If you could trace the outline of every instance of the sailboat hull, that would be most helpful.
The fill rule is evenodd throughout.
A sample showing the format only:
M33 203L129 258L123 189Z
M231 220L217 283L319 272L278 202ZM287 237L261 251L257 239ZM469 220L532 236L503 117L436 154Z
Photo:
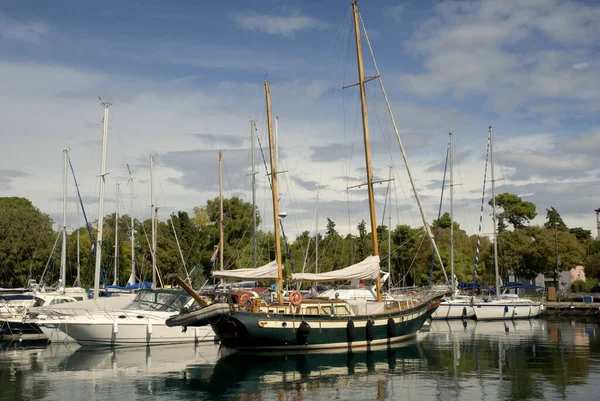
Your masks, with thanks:
M436 320L451 319L469 319L475 317L475 312L473 307L470 302L466 302L461 300L460 302L450 300L445 302L443 300L440 305L437 309L432 315L432 319Z
M473 306L475 311L475 316L477 320L502 320L527 319L539 317L543 309L542 303L529 300L516 300L514 301L501 299L488 302L475 303Z
M243 312L231 311L228 315L224 315L212 327L224 346L239 349L304 349L308 350L317 349L356 348L396 343L415 337L418 331L439 305L439 300L429 303L425 303L415 308L392 313L369 316L308 316Z

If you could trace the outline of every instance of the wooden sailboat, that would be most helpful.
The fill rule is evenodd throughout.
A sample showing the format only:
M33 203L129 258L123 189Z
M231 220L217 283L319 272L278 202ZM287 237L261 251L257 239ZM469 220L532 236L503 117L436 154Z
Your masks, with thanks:
M166 325L190 327L211 325L224 346L243 349L321 349L363 347L396 343L413 337L439 305L442 294L425 294L420 298L382 300L378 240L376 232L376 216L375 212L367 108L357 3L352 1L358 63L358 73L361 98L366 170L370 209L370 217L373 245L373 255L361 262L341 270L319 274L292 274L291 279L297 281L321 282L354 279L370 279L376 281L377 300L355 299L350 300L332 299L302 299L299 292L290 292L289 301L284 301L283 286L283 270L281 255L278 196L277 167L274 144L269 83L265 81L265 90L269 139L275 245L276 250L277 296L275 302L268 304L259 297L253 298L240 296L236 302L220 303L210 303L191 293L204 307L198 310L181 313L168 319Z

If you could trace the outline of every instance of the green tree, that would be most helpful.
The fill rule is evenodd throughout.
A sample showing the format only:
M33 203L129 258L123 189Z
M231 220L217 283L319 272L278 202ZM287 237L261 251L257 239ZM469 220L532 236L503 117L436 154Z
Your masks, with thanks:
M326 231L325 235L328 236L334 235L338 235L337 231L335 229L336 223L328 217L327 220Z
M51 218L33 205L28 199L16 197L1 197L0 202L0 287L10 287L26 285L29 278L33 278L39 281L46 262L50 254L57 235L53 230ZM58 278L58 269L54 268L54 278Z
M532 270L542 273L553 275L557 263L556 256L558 248L559 266L559 271L569 270L581 264L585 257L585 251L575 236L567 231L559 231L545 229L538 227L531 227L530 232L534 239L533 246L526 255L527 258L526 263L530 266Z
M600 253L588 255L585 260L583 264L586 277L586 279L590 279L594 278L600 280Z
M569 232L574 235L578 239L579 243L583 246L585 250L587 255L593 254L595 246L594 245L594 241L591 234L591 230L586 230L580 227L569 228ZM600 251L600 247L598 247L598 251Z
M544 224L544 228L549 229L567 230L567 227L560 215L558 211L553 207L549 208L551 209L546 209L547 213L546 220L548 220Z
M440 217L439 222L440 228L444 229L449 228L450 228L450 220L451 222L450 216L448 212L446 212ZM453 222L453 225L455 230L459 230L460 226L457 222ZM434 220L433 224L432 225L432 229L436 228L438 224L438 220Z
M524 228L527 223L536 217L536 206L532 202L524 201L517 195L508 193L503 193L496 196L496 203L497 207L502 208L502 212L497 214L499 232L504 231L503 227L506 227L504 222L505 220L512 224L514 229ZM488 203L492 206L492 200Z
M205 226L210 223L210 219L208 215L207 209L205 206L199 207L201 206L195 206L193 209L193 213L192 222L198 229L202 229Z
M593 240L591 233L591 230L587 230L580 227L574 227L569 229L569 232L577 237L577 239L581 242L590 241L588 240Z

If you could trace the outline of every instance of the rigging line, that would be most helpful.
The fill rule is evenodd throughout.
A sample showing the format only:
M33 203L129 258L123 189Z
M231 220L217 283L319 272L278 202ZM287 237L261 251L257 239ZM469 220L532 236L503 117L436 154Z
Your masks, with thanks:
M417 201L424 225L431 242L432 246L436 252L443 273L447 284L449 282L439 250L434 240L429 227L423 206L416 187L413 181L405 151L395 123L395 121L385 90L381 76L374 55L363 20L361 15L359 15L360 21L365 35L365 39L368 46L380 85L382 92L392 123L396 136L404 161L408 176L409 176L415 197Z
M41 276L40 284L40 288L43 288L45 280L45 277L50 263L53 258L56 251L57 246L58 242L62 235L62 230L60 230L57 235L57 237L54 244L51 252Z
M460 166L460 161L456 159L454 163L455 167L455 170L459 176L459 180L461 188L464 206L463 212L466 217L466 223L463 222L465 229L469 232L473 232L472 227L472 217L468 205L467 192L464 184L464 180ZM453 152L455 147L453 142Z
M247 242L241 249L239 244L242 244L244 237L245 239L247 234L252 232L252 221L253 220L249 219L245 229L244 230L241 237L238 242L234 250L239 255L234 262L234 265L241 258L242 252L252 245L251 241ZM231 182L229 179L229 177L226 164L224 162L223 167L226 178L226 182L228 186L230 193L234 192L231 187ZM232 217L233 213L231 202L229 202L228 207L229 212ZM228 267L233 265L231 263Z
M450 142L448 142L448 145L445 160L443 178L440 198L435 235L435 240L437 241L439 230L441 223L441 215L443 200L447 168L450 149ZM430 266L429 279L428 285L431 286L433 278L433 271L435 259L435 253L436 252L432 251Z
M188 282L191 286L191 281L190 276L187 269L185 259L183 253L181 249L173 220L173 215L171 215L169 219L175 238L176 242L181 258L184 271Z
M490 137L488 136L486 156L485 163L484 175L480 214L479 227L475 259L474 272L473 283L474 281L473 293L474 293L477 280L477 270L479 262L479 257L481 237L483 224L483 215L485 199L485 190L486 184L487 170L490 148Z
M417 250L411 263L407 269L406 272L400 281L401 282L403 282L409 274L410 273L419 254L420 250L427 235L423 235L419 246ZM424 232L422 231L424 230L420 231L420 234Z
M341 22L335 32L337 33L328 46L331 50L326 54L333 54L337 53L336 49L348 38L350 37L348 28L351 17L351 9L348 8L345 15L341 20ZM301 149L309 149L305 145L309 135L312 131L312 128L314 124L314 117L308 120L308 127L304 131L301 144L298 148ZM301 161L301 157L306 154L302 152L297 152L297 156L295 163L293 163L293 170L296 172ZM334 80L330 78L334 75L333 68L331 73L327 74L327 85ZM340 63L337 76L338 75L343 66L343 57L340 57ZM336 90L334 93L334 102L340 94L340 91Z
M245 251L251 246L251 242L248 242L240 248L240 245L244 243L244 239L247 233L252 232L251 226L253 221L250 219L243 232L242 236L236 244L235 248L233 248L233 253L236 257L230 260L229 259L227 266L223 266L228 270L231 266L236 266L238 262L241 258ZM226 178L226 182L229 188L229 192L233 192L231 188L231 184L227 170L226 164L223 164L223 167ZM230 215L233 216L233 212L231 202L229 202L227 206Z
M496 179L496 181L503 181L505 180L505 176L504 163L501 162L501 158L496 157L498 154L502 155L502 152L497 150L498 149L497 145L496 136L493 136L492 141L493 141L494 157L494 161L495 159L494 165L500 165L501 174L501 178L500 179Z

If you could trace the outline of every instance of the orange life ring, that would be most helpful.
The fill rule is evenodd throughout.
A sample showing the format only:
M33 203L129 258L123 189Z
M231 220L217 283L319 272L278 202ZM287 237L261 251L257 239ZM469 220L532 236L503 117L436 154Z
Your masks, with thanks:
M294 306L299 306L302 301L302 296L300 292L296 291L292 291L290 294L290 303Z
M241 294L238 299L238 310L240 310L240 311L245 307L247 303L250 299L250 295L246 293L242 294Z

